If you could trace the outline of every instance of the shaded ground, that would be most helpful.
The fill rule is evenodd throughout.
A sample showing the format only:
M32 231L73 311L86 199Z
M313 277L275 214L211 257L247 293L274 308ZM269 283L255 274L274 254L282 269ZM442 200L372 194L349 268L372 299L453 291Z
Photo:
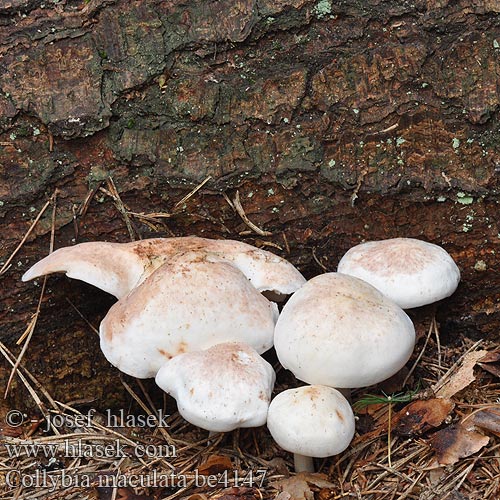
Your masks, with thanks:
M42 379L39 387L26 369L20 369L38 402L38 410L27 413L25 425L3 427L5 443L22 450L18 458L9 458L7 448L0 451L1 479L8 484L0 488L0 498L94 499L107 500L113 498L113 485L118 486L114 494L118 499L143 500L166 498L216 498L248 500L277 497L284 500L360 498L375 500L402 498L425 500L438 499L496 500L500 494L500 461L498 457L500 426L500 407L498 400L500 385L499 353L474 367L475 380L467 378L467 361L481 350L496 347L488 342L457 341L455 346L441 344L440 332L430 315L424 313L415 319L419 338L414 355L403 372L381 386L355 392L352 400L370 402L365 394L372 393L383 399L384 393L394 395L393 403L386 402L357 406L357 432L351 446L340 456L316 461L317 474L287 479L292 468L291 455L278 448L265 428L239 430L207 440L207 433L188 424L177 414L170 398L162 402L159 390L116 374L116 381L124 386L130 398L124 414L115 411L113 417L89 404L75 403L71 407L55 402L45 390ZM27 455L21 444L60 445L53 459L45 458L41 447L36 450L36 459ZM169 427L148 426L131 420L130 415L155 415L153 408L163 408L158 420ZM298 384L292 375L280 369L275 393ZM432 399L434 394L446 396L443 388L458 383L463 390L448 390L448 398ZM47 419L53 423L56 432L45 432ZM29 477L36 477L39 482L30 488ZM419 410L408 400L409 395L421 406ZM21 474L7 476L7 471L17 469ZM24 488L19 487L20 478L24 478ZM108 447L106 453L102 452L105 443ZM403 388L403 379L409 379Z

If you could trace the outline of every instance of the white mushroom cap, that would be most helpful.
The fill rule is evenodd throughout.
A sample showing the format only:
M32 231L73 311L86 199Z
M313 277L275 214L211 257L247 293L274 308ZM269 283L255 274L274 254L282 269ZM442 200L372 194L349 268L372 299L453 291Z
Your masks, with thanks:
M120 298L124 296L141 283L159 267L179 254L191 251L200 251L222 258L241 271L259 291L273 291L280 295L287 295L292 293L305 283L305 279L295 267L284 259L273 254L244 243L232 240L214 240L190 236L188 237L148 239L129 243L117 243L99 242L83 243L70 247L61 248L38 262L23 275L22 280L27 281L48 274L59 272L66 272L67 276L87 282Z
M363 243L351 248L341 259L338 266L338 272L354 276L371 284L403 308L412 308L435 302L451 295L456 289L460 280L460 272L452 258L444 249L434 244L411 238L395 238L386 240Z
M346 449L354 436L355 428L355 419L350 405L340 392L330 387L319 385L312 385L287 390L277 395L272 401L269 407L267 425L271 434L280 447L290 452L310 457L325 457L338 454Z
M144 273L144 264L140 257L123 244L103 242L88 242L56 250L32 266L22 277L22 281L28 281L41 276L57 272L65 272L68 277L83 281L103 290L119 298L125 295L136 286L139 278Z
M169 359L184 352L205 349L217 344L229 341L241 341L249 344L261 354L272 347L274 327L278 314L277 306L259 293L239 270L224 262L214 262L204 253L191 252L174 258L159 268L129 294L113 305L100 325L101 349L108 360L122 371L137 378L146 378L155 376L160 367Z
M338 273L327 273L313 278L292 296L283 309L276 325L274 342L278 357L282 365L293 372L297 378L311 384L318 384L341 388L352 388L368 386L385 380L401 369L409 359L414 348L415 332L411 320L402 309L369 284L356 278Z
M227 432L240 427L254 427L264 425L275 380L275 374L271 365L257 354L254 349L243 343L223 343L212 347L208 350L181 354L164 364L156 376L157 385L176 399L180 413L186 420L199 427L213 432Z

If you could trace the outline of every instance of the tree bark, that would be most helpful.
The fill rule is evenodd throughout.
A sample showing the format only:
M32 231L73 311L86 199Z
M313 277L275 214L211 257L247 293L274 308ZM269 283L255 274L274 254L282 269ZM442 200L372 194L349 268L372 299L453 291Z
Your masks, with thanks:
M3 223L2 262L6 262L47 200L56 190L55 248L89 240L127 241L131 238L195 234L200 236L242 239L280 254L298 266L307 277L333 270L346 249L362 241L400 236L417 237L443 245L461 267L463 281L455 295L436 307L444 343L463 337L496 339L500 325L499 208L500 3L490 0L460 1L435 0L404 2L305 0L140 1L108 0L41 2L34 0L13 0L0 3L0 216ZM105 294L62 277L50 277L25 364L55 397L65 400L93 400L107 406L123 404L125 394L116 371L105 362L87 320L96 327L113 301ZM35 311L41 287L20 282L21 273L48 253L52 220L49 207L3 277L0 298L5 306L0 312L1 340L18 353L14 345ZM247 218L264 231L258 235L229 204L238 193ZM26 394L16 379L10 401L19 403ZM6 362L0 370L1 386L5 386L9 368ZM206 179L206 183L183 203L182 198Z

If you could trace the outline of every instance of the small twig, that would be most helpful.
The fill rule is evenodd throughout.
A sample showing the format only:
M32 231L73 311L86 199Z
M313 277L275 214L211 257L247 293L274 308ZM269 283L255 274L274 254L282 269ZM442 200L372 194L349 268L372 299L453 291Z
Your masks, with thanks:
M26 352L35 329L40 312L46 288L47 276L44 276L41 291L36 310L28 326L17 343L19 346L24 340L24 344L11 371L6 387L4 395L4 399L7 397L13 380L19 366ZM57 189L51 198L53 201L53 206L51 222L51 233L49 250L49 254L53 252L55 236L55 221L57 201Z
M78 216L82 217L86 215L89 206L92 200L99 189L101 187L102 181L97 184L96 185L93 189L89 190L85 199L81 205L78 210Z
M99 335L99 332L90 322L79 310L72 302L67 296L66 299L66 300L72 307L77 313L87 324L92 330L95 334Z
M281 251L283 250L283 247L271 241L257 240L256 242L255 240L255 245L259 247L270 247L275 248Z
M426 339L423 347L417 358L406 376L403 382L403 388L407 383L420 361L424 353L431 335L435 322L435 316L431 321Z
M79 234L79 230L77 218L77 205L72 203L73 228L74 230L74 241L77 242Z
M282 235L284 242L287 255L291 253L290 248L287 237L285 232L282 232Z
M131 241L136 241L136 236L141 239L140 235L134 226L128 215L128 209L123 202L111 176L106 179L108 190L100 188L101 191L110 196L114 201L115 206L123 218L129 234Z
M316 249L314 248L313 247L312 252L313 259L318 265L325 273L329 272L328 268L323 264L321 262L317 257L316 254Z
M238 189L235 196L233 200L233 204L234 208L241 218L246 225L253 231L258 234L262 236L268 236L272 235L272 232L266 231L261 229L252 222L248 218L241 204L239 193Z
M436 336L436 340L438 357L438 365L441 370L442 367L442 362L441 347L439 330L435 316L434 317L434 331Z
M363 181L367 174L368 174L369 170L370 169L366 168L361 171L359 176L357 182L356 186L350 198L352 208L353 207L354 207L356 199L358 198L358 194L361 188Z
M127 391L132 397L139 405L148 415L153 415L152 411L148 407L129 385L121 377L121 382ZM156 428L158 428L160 432L168 444L175 444L174 441L168 432L160 425ZM145 392L144 391L143 387L140 388Z
M33 388L29 383L26 378L21 372L17 372L18 376L30 394L40 410L44 417L47 417L48 413L45 406ZM0 352L9 363L11 366L15 366L15 363L7 353L6 349L3 343L0 340Z
M174 205L174 209L182 205L187 201L197 192L210 180L212 179L212 175L208 175L207 178L198 185L191 191Z
M372 135L378 135L386 133L391 131L395 129L399 126L399 122L396 123L390 126L385 129L376 132Z
M15 256L22 247L32 232L42 216L52 201L52 196L44 205L31 225L19 244L7 260L0 270L0 275L4 274L7 269Z
M130 212L129 210L128 214L136 217L142 219L148 220L152 220L164 218L171 218L173 214L160 212L154 213L142 213Z
M223 192L222 195L223 196L225 200L231 208L232 210L236 212L236 209L232 201L231 200L225 192Z
M444 386L447 380L451 374L462 362L466 355L475 350L480 346L483 341L484 340L480 339L471 346L447 371L436 383L432 388L433 392L436 393Z

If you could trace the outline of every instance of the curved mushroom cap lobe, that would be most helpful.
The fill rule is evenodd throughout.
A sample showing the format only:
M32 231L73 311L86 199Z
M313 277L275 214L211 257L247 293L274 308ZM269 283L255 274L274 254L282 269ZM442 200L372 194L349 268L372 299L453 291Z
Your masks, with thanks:
M197 251L212 254L226 261L241 271L259 291L273 291L280 295L287 295L292 293L305 283L305 279L294 266L279 256L244 243L232 240L215 240L191 236L185 237L148 239L127 243L117 243L99 242L83 243L57 250L35 264L22 277L24 282L50 273L65 272L70 277L87 282L120 298L124 296L150 276L154 271L177 255L191 251Z
M125 295L133 288L144 271L144 264L141 258L122 244L103 242L88 242L56 250L32 266L21 278L25 282L41 276L58 272L65 272L68 277L80 280L95 286L119 298Z

